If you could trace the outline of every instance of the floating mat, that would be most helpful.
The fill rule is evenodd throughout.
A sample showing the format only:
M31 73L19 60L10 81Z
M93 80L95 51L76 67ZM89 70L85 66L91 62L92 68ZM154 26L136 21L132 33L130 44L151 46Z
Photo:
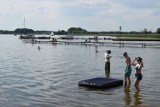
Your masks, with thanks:
M88 79L79 81L79 86L81 86L93 88L110 88L119 86L123 85L123 80L112 78L101 77L97 77L97 78Z

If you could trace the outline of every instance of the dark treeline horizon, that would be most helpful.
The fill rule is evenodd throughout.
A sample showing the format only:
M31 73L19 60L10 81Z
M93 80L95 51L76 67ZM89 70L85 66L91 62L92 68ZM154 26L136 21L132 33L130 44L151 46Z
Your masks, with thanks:
M68 31L63 30L53 31L55 35L61 35L72 34L76 35L91 34L98 34L96 35L101 34L160 34L160 28L158 28L156 32L149 31L146 29L145 29L141 31L120 31L122 30L116 31L88 31L79 27L72 27L67 30ZM5 30L0 30L0 34L43 34L50 35L52 31L42 30L38 30L34 31L33 29L25 28L18 28L13 31Z

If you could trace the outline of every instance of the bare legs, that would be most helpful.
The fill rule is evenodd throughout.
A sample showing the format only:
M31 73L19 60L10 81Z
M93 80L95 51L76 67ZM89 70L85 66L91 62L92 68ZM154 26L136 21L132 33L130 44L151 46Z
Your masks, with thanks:
M134 85L134 86L137 92L141 91L140 90L139 86L140 80L136 79L135 78ZM124 78L125 84L124 82L125 86L129 86L131 83L130 77L126 77Z
M130 75L128 78L128 84L130 85L131 84Z
M135 87L137 92L140 91L139 86L139 82L141 82L137 79L135 79L134 86Z
M129 77L125 77L124 79L125 81L125 85L129 85L128 86L131 84L130 75Z

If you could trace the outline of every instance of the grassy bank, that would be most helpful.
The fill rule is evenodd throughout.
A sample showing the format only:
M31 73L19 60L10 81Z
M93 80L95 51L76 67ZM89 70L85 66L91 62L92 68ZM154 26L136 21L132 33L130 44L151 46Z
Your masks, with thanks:
M98 36L108 36L117 37L111 40L118 41L160 41L160 34L107 34L103 35L105 34L101 34Z
M124 38L114 38L111 40L116 41L160 41L160 38L135 38L129 37L131 38L127 37L122 37Z
M144 38L152 39L150 38L160 39L160 34L98 34L98 36L110 36L119 38L123 37L128 38L135 38L133 39L137 38L141 38L146 39Z

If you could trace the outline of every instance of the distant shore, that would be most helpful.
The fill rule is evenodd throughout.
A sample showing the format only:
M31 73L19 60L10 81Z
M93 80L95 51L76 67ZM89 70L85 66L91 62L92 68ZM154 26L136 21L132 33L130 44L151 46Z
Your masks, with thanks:
M160 41L160 34L107 34L103 35L105 34L101 34L98 36L107 36L116 37L111 39L114 41Z
M160 38L114 38L111 40L116 41L160 41Z
M104 36L105 39L105 36L111 37L110 40L117 41L160 41L160 34L102 34L98 33L100 34L96 34L98 37ZM94 34L86 34L76 35L75 33L75 36L94 36L96 35ZM43 35L45 34L41 34L39 35ZM49 34L48 36L50 36Z
M130 37L143 38L160 38L160 34L98 34L98 36L107 36L120 37Z

